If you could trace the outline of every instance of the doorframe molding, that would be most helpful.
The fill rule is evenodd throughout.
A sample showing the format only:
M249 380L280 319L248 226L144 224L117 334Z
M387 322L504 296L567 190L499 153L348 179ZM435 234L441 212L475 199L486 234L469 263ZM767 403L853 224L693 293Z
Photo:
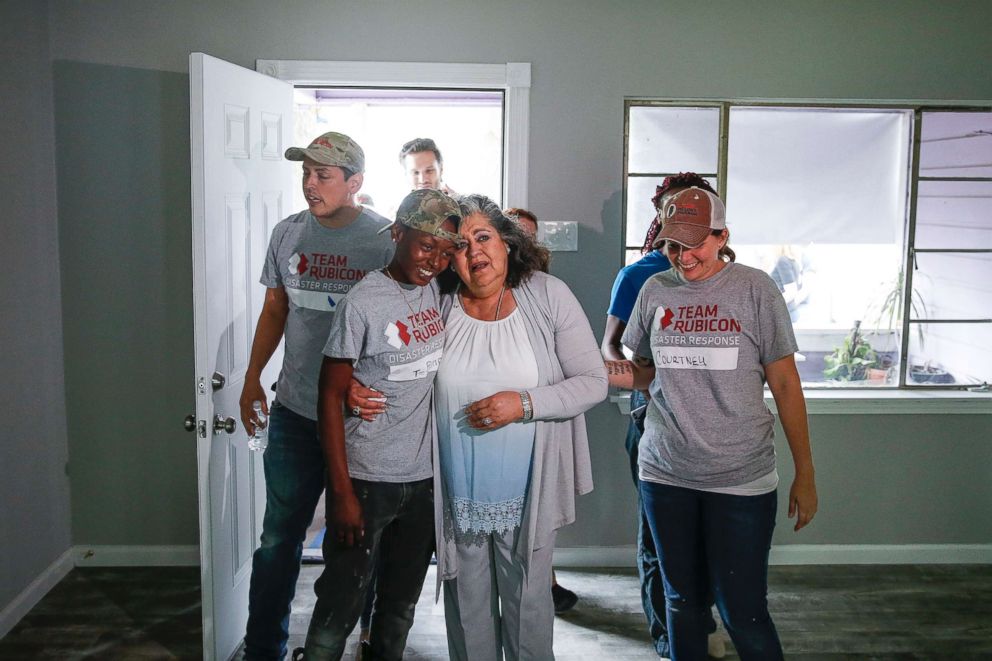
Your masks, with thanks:
M256 71L298 86L385 87L502 90L504 95L503 136L503 195L506 207L528 208L529 100L531 81L531 63L482 64L299 60L278 60L258 59L256 63Z

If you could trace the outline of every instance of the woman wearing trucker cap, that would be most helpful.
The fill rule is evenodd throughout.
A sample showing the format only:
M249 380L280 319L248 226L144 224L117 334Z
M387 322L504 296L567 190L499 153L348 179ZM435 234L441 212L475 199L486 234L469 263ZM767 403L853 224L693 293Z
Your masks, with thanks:
M722 200L711 192L693 186L667 200L662 211L664 225L654 244L663 247L674 268L651 277L641 289L621 341L635 353L634 361L608 361L611 385L649 390L650 396L638 460L642 502L659 555L664 576L671 657L675 661L706 659L708 594L712 592L725 625L741 659L783 659L780 641L767 609L767 565L776 512L778 479L773 441L774 418L764 403L764 383L771 389L795 465L795 476L789 494L789 517L796 517L795 531L809 523L818 508L804 397L793 355L797 348L788 311L777 286L764 272L734 263Z

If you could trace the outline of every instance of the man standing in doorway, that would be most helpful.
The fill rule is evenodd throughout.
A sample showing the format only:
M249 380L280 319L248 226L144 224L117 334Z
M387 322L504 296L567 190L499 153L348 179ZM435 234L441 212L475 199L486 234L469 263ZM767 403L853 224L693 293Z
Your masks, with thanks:
M362 148L346 135L332 132L319 136L306 148L292 147L285 152L286 159L302 162L302 190L309 208L283 220L273 230L261 279L267 290L257 325L240 402L241 418L250 435L258 422L252 404L258 400L268 417L269 442L263 457L266 486L266 505L260 546L253 557L244 658L248 661L282 659L286 653L290 611L300 567L303 541L323 489L326 467L317 428L317 386L323 351L337 304L365 274L389 264L394 246L388 234L377 234L389 221L357 203L355 197L362 185L365 160ZM268 408L260 374L285 335L283 360L273 404Z
M440 151L433 140L429 138L416 138L404 144L399 154L399 160L404 169L412 190L423 189L432 189L439 190L450 196L457 195L443 181L443 159Z

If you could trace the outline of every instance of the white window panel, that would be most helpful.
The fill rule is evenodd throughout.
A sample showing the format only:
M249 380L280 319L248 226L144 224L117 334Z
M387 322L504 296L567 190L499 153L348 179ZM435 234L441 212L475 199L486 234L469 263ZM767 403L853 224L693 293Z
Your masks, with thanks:
M913 313L915 318L924 317L930 319L963 319L992 318L992 253L916 253L912 284L915 300L919 301L922 314Z
M992 177L992 113L968 112L929 112L923 114L920 157L920 177Z
M700 173L716 173L719 156L719 137L720 109L712 107L630 106L629 114L628 172L668 174L684 171L692 171Z
M912 116L910 111L811 109L752 107L735 107L730 110L727 187L728 226L736 243L768 243L770 239L783 244L831 243L854 244L889 244L901 242L906 215L909 140Z
M915 236L915 247L932 249L945 248L977 248L992 249L992 182L919 181Z

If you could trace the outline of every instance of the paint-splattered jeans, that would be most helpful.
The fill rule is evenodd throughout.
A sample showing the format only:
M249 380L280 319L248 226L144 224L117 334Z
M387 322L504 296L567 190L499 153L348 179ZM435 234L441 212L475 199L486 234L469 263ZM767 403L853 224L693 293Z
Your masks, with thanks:
M337 661L343 655L347 638L355 626L364 605L367 587L374 566L378 568L375 602L370 634L373 659L388 661L401 659L434 547L433 498L433 479L407 483L370 482L353 479L353 485L363 511L365 535L355 547L340 545L332 531L328 530L323 542L325 568L315 585L317 599L307 636L305 661Z

